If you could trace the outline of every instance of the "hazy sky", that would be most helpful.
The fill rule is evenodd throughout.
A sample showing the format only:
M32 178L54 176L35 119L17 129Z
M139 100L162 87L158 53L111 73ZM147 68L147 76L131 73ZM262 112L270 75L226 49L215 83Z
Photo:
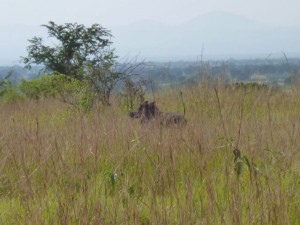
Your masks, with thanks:
M300 25L300 0L25 0L1 0L0 17L0 25L24 24L29 25L37 25L44 24L51 20L57 23L72 22L84 23L85 24L99 23L106 27L126 24L143 19L149 19L170 24L177 24L182 23L199 15L215 11L222 11L229 12L248 17L250 19L274 25Z
M137 37L136 33L130 36L132 32L126 33L128 27L121 26L142 20L152 20L170 25L182 24L201 15L213 12L225 12L242 16L261 24L276 26L300 26L300 0L0 0L0 64L10 64L17 61L22 56L26 55L27 40L36 35L46 37L46 30L38 25L46 24L50 21L60 24L65 23L82 23L88 26L92 24L97 23L110 30L115 37L113 41L120 55L133 55L140 54L146 58L154 54L161 58L163 54L167 57L175 55L181 56L185 54L199 55L202 44L206 43L206 54L226 54L231 55L237 49L239 53L246 54L253 52L266 54L282 51L300 53L299 41L300 33L299 28L291 28L288 34L284 28L281 33L256 33L252 39L247 36L237 40L231 46L232 38L226 42L225 36L213 35L208 37L200 34L190 34L189 38L199 35L199 39L189 44L194 46L185 46L185 38L177 34L173 35L167 41L163 41L168 35L163 34L151 36L153 34ZM118 33L119 29L125 29L125 33ZM273 36L276 36L273 42L269 39ZM240 36L234 33L234 37L238 38ZM195 48L200 45L200 50ZM217 41L217 37L222 38ZM240 45L235 44L240 41ZM176 53L174 49L179 49Z

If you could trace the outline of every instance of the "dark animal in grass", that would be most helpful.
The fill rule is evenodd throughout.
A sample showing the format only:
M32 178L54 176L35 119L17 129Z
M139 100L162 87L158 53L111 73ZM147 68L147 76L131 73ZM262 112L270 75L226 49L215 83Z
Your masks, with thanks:
M159 122L159 124L167 126L177 125L182 126L182 125L186 125L187 121L183 115L179 113L171 112L166 112L168 113L161 112L154 102L149 103L148 101L147 101L140 105L138 112L131 112L129 113L130 117L135 118L141 118L141 123L143 124L151 121L155 121Z
M149 107L150 115L153 116L154 119L159 121L160 124L167 126L176 125L181 125L179 126L186 125L187 121L185 117L181 114L176 112L161 112L156 105L155 102L151 102L149 105Z

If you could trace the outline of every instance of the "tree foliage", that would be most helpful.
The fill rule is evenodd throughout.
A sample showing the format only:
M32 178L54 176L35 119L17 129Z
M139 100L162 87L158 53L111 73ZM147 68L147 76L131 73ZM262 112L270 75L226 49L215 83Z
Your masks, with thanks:
M32 80L22 80L19 85L19 88L22 94L23 94L27 97L33 99L38 100L41 98L51 97L55 97L59 96L64 102L67 97L67 96L73 94L77 87L79 87L80 83L77 79L69 78L62 74L54 74L50 76L48 75L44 75L36 79Z
M85 68L87 65L101 68L113 65L116 58L113 50L109 48L112 43L110 40L112 36L109 31L98 24L95 24L90 27L85 27L84 25L75 23L67 23L63 25L58 25L51 21L50 21L48 25L41 25L48 29L49 38L54 38L52 46L44 44L42 37L35 37L29 40L30 44L27 48L28 56L22 58L27 68L31 68L31 64L41 64L51 71L60 73L83 81L85 74Z
M132 75L133 72L140 64L123 63L121 67L116 61L117 56L114 54L114 50L110 48L112 36L109 31L98 24L95 24L89 27L75 23L67 23L63 25L58 25L50 21L48 25L41 25L48 29L49 38L54 39L51 46L43 44L43 39L39 37L35 37L29 40L30 44L27 49L28 51L28 56L23 58L24 66L30 69L32 64L41 64L54 73L60 73L84 83L88 86L87 90L92 92L88 95L94 98L91 104L95 100L100 100L104 105L109 105L109 101L112 91L118 82ZM30 83L32 85L36 88L36 84ZM25 82L25 86L30 84ZM39 80L37 83L42 84Z
M131 111L136 107L145 102L145 95L146 81L144 80L140 80L139 82L135 82L131 79L130 78L126 78L124 81L123 91L122 96L124 99L124 106L126 107L126 111Z

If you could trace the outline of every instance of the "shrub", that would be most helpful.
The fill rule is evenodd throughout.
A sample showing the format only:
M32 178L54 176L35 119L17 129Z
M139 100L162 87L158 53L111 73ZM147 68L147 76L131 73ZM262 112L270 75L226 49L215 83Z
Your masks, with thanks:
M22 94L31 99L38 100L42 98L48 98L50 97L58 99L63 102L71 105L78 106L86 110L92 106L93 102L93 96L92 92L88 88L87 82L78 80L62 74L57 73L52 75L44 75L36 79L32 80L22 80L20 84L19 83L19 88Z
M44 75L36 79L32 80L22 80L19 86L20 91L27 97L31 99L39 100L40 98L55 97L60 97L63 99L67 98L67 96L75 92L78 87L80 86L80 81L64 76L66 75L60 74L55 74L53 75Z
M22 98L16 87L9 81L5 80L0 83L0 96L4 102L14 102Z

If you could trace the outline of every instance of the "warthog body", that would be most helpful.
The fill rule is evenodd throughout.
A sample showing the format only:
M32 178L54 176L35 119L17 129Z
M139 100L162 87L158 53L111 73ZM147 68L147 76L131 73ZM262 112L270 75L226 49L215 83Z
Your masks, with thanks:
M171 112L169 113L163 113L161 112L158 116L158 117L160 124L168 126L173 125L178 125L183 126L181 125L186 125L187 121L182 114L178 113Z
M148 103L148 101L147 101L140 105L140 106L137 112L130 112L129 115L132 118L140 118L142 124L152 121L156 121L160 123L159 124L167 126L178 125L182 126L186 124L187 122L183 114L172 112L165 113L160 111L156 105L155 102Z

